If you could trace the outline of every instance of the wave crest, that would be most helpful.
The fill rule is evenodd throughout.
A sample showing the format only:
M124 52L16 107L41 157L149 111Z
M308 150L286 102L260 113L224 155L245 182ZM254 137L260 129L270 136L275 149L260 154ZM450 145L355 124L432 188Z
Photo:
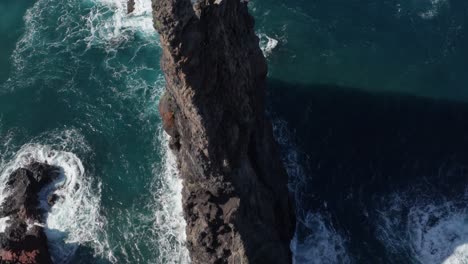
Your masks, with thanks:
M49 241L49 246L54 263L66 263L71 260L80 245L86 245L92 247L97 255L113 260L112 252L110 251L105 232L103 230L106 221L100 214L100 194L101 186L99 182L95 182L86 171L82 162L74 153L65 150L73 147L86 148L88 147L72 145L85 143L74 136L73 140L67 141L67 134L76 134L72 131L66 131L60 134L52 134L51 139L62 138L64 141L49 145L30 143L23 145L17 152L11 161L3 165L0 170L0 201L4 200L7 194L6 182L10 174L15 170L28 165L33 162L41 162L60 167L62 171L61 177L52 184L54 191L60 198L48 213L45 231ZM47 207L47 195L40 194L41 206Z
M378 217L377 230L378 238L386 247L389 252L396 256L406 255L409 259L416 259L421 263L437 263L452 264L467 263L468 257L468 210L466 207L466 196L460 200L456 199L442 199L438 201L435 199L422 199L423 195L419 194L416 199L412 199L408 194L395 194L385 200L392 202L383 205Z

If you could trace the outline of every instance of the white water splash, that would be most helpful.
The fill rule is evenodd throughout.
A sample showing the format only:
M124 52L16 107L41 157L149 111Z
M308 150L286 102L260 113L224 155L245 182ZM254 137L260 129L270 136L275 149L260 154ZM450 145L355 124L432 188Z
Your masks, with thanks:
M294 253L294 263L298 264L301 263L330 264L337 263L352 263L348 256L345 245L347 241L329 224L330 220L322 215L317 213L308 213L303 222L308 231L308 236L300 242L297 233L293 240L291 247Z
M157 34L153 28L151 1L136 0L135 12L129 15L126 8L126 0L79 0L38 0L28 12L25 19L25 33L17 45L14 58L16 66L17 80L24 86L23 82L57 78L57 71L61 72L62 58L71 58L64 63L71 73L66 75L70 80L63 92L84 93L76 87L74 72L84 63L83 59L87 54L98 51L106 54L102 65L92 65L89 79L97 81L99 88L111 90L110 96L115 96L125 103L125 99L138 100L139 112L134 114L145 120L157 110L156 102L161 89L153 89L157 87L163 87L161 78L148 81L148 75L156 76L159 70L142 58L140 50L157 54L158 44ZM56 204L49 216L48 225L52 230L47 234L53 241L56 262L64 262L73 254L77 244L91 245L96 254L114 262L113 249L119 256L119 262L137 263L135 261L163 263L189 263L188 251L185 246L185 222L182 215L181 192L182 185L177 176L174 160L167 148L167 140L162 137L156 140L158 150L162 145L163 164L155 165L154 175L159 189L155 189L151 214L154 219L149 219L146 214L132 208L120 211L112 217L124 217L130 221L123 226L117 227L123 240L116 242L112 241L111 251L104 226L106 221L99 216L99 207L100 187L89 189L83 187L83 183L74 184L74 180L64 183L68 186L81 186L83 192L63 201L63 205ZM62 146L44 143L47 136L36 141L44 144L37 147L60 151L57 155L64 156L75 153L68 143ZM118 89L112 85L101 85L102 81L99 70L94 71L94 67L103 67L110 80L122 85L123 89ZM90 178L75 159L68 157L67 162L74 163L73 168L77 178ZM45 23L48 17L55 17L60 14L55 34L51 39L49 35L51 23ZM153 257L157 259L141 260L146 248L139 249L141 239L145 239ZM97 206L77 208L77 203L66 202L85 197ZM127 238L131 241L139 240L126 248ZM154 226L150 231L138 224ZM25 77L24 69L33 73ZM64 56L48 56L57 52ZM33 57L40 65L31 63ZM54 69L44 74L44 69ZM65 237L61 234L65 232L70 234ZM19 85L10 85L16 89ZM78 221L79 227L74 226Z
M427 7L425 10L420 12L419 15L422 19L424 19L429 20L434 18L437 17L442 7L446 5L447 4L447 0L428 0Z
M257 35L260 39L260 47L265 57L268 57L278 45L279 41L273 38L266 35L266 34L261 33Z
M441 264L468 264L468 242L465 242L465 243L461 245L456 247L448 258L444 260L445 261Z
M160 253L158 259L158 263L179 264L183 264L190 263L189 253L186 247L186 232L185 234L186 223L183 217L182 192L182 181L179 177L176 162L176 158L168 147L169 137L161 128L159 134L159 139L162 145L160 154L162 158L162 167L154 172L158 175L154 190L156 203L154 209L155 213L154 232L153 236L156 237L156 242Z
M296 146L292 141L290 133L288 129L288 125L286 121L279 119L274 119L273 124L273 129L274 137L281 147L283 151L282 157L283 163L289 176L289 191L295 194L296 198L296 201L300 200L298 190L299 186L306 184L306 177L305 172L299 161L300 155Z
M347 241L342 235L335 230L329 218L322 214L314 212L308 212L303 209L300 203L303 199L303 189L306 183L306 177L305 172L300 163L300 154L297 148L292 141L288 126L284 120L274 119L273 124L273 130L275 138L280 145L282 150L282 159L289 177L289 191L295 195L297 220L296 234L291 242L291 249L293 253L293 262L296 264L306 264L311 263L322 264L345 263L352 263L346 248Z
M6 228L8 227L8 222L10 218L8 217L2 217L4 218L0 218L0 233L4 233Z
M91 33L87 40L90 45L96 42L102 44L103 41L114 46L132 39L133 35L136 31L148 36L153 36L157 35L153 26L152 11L151 0L135 0L135 9L133 13L127 15L127 0L92 0L97 4L91 11L87 19L87 23Z
M75 61L68 65L73 65L90 49L96 47L100 49L104 48L110 55L109 60L115 58L115 53L119 47L134 40L136 35L149 39L153 45L158 45L157 34L153 27L151 0L135 0L135 11L131 14L127 14L126 0L87 0L83 1L73 0L39 0L25 13L25 32L17 44L12 56L13 64L17 74L21 74L24 69L31 66L29 61L38 61L34 71L28 71L34 76L23 76L17 78L35 81L37 76L44 78L44 72L50 74L50 78L54 78L53 73L49 73L47 65L52 60L59 60L59 55L44 61L38 60L38 57L46 57L52 54L70 54L70 59ZM49 17L59 17L55 24L50 25ZM50 31L51 26L56 28L54 35L43 34ZM73 68L64 67L61 71L73 71ZM83 50L83 44L88 48ZM149 42L143 45L150 45Z
M396 194L388 198L391 202L389 206L383 206L383 210L380 212L379 221L377 225L378 231L377 233L378 237L391 253L401 255L405 254L421 263L430 263L459 264L468 263L468 210L464 202L448 201L435 201L434 199L422 200L414 200L410 199L404 194Z
M152 209L154 212L153 236L159 252L158 256L157 263L180 264L187 264L191 262L188 250L186 246L186 222L183 215L182 193L183 185L183 181L179 176L176 159L169 147L170 136L165 132L160 124L158 128L156 143L162 163L156 165L154 170L155 180L152 187L154 195L154 204ZM165 89L164 82L162 75L159 83L156 96L159 100L162 96Z

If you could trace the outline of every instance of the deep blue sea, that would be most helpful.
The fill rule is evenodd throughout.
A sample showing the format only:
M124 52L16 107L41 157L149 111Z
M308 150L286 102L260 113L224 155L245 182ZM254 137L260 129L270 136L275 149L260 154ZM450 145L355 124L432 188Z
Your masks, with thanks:
M275 134L290 177L289 187L296 199L298 220L297 233L291 244L295 263L361 263L468 264L468 52L468 0L250 0L250 9L256 20L256 30L269 65L268 113L273 121ZM64 169L64 180L55 184L61 197L47 218L47 234L55 263L191 263L186 249L180 190L182 185L177 176L174 157L167 148L167 136L162 132L157 105L165 84L159 64L161 52L157 33L152 29L151 0L136 0L136 11L130 15L126 15L126 0L0 0L0 202L5 198L5 180L13 170L34 160L56 164ZM5 225L5 220L0 218L0 233Z

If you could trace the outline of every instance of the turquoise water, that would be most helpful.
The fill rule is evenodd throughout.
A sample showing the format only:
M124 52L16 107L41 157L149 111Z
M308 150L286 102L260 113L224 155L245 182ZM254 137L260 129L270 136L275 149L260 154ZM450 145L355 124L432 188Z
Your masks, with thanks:
M15 1L0 5L1 18L8 20L1 32L8 36L2 55L2 80L0 88L0 149L4 179L10 167L16 167L30 159L37 159L69 168L63 192L68 196L53 209L48 219L49 232L53 239L56 262L61 263L72 259L74 263L112 262L117 263L179 263L186 259L186 250L182 247L184 226L182 221L179 191L180 184L176 179L173 160L166 151L164 136L160 130L157 103L164 83L159 68L159 39L152 28L151 3L147 1L137 1L137 13L130 17L125 14L125 1L87 1L39 0L30 4L22 4Z
M34 159L59 165L65 169L66 180L58 185L63 198L54 208L48 218L48 234L56 263L188 263L189 259L184 245L184 222L181 214L180 193L181 184L177 177L173 158L166 148L166 137L161 130L156 104L165 85L159 66L160 49L158 37L152 27L150 0L136 0L136 14L127 16L125 0L47 0L25 1L3 0L0 4L0 168L0 188L10 171ZM311 162L326 152L314 153L317 142L305 140L310 134L320 141L326 141L331 131L316 129L320 116L310 115L302 116L315 100L327 99L332 106L335 97L306 93L310 90L329 90L328 84L348 91L397 92L434 98L468 100L467 80L468 44L467 30L468 5L463 1L423 0L399 1L356 1L256 0L251 2L251 9L257 20L257 30L270 67L269 79L273 90L287 92L293 99L273 92L270 97L276 132L298 201L299 231L293 245L297 263L366 263L372 259L385 264L403 251L401 263L442 263L441 258L458 263L468 256L464 241L468 241L465 211L450 207L453 201L441 202L426 210L430 203L420 206L410 205L414 223L410 227L424 235L411 237L419 244L410 251L393 246L403 241L397 236L353 237L353 228L332 219L341 215L331 210L321 210L304 202L315 201L313 197L315 174L327 172L310 170ZM394 217L391 212L403 210L392 192L386 204L379 205L376 234L399 233L403 227L397 222L387 222ZM417 219L441 214L447 216L433 225ZM374 251L357 242L361 240L369 244L389 244ZM448 247L433 255L433 245ZM319 198L320 205L334 199ZM360 97L350 96L350 101L360 102ZM335 192L349 193L339 189Z
M348 1L340 0L319 1L303 0L262 0L253 3L259 31L279 41L270 57L270 76L288 82L304 84L330 84L374 91L395 91L425 96L467 100L468 96L467 84L468 80L466 73L468 54L466 47L468 43L467 26L468 2L461 0L352 0Z

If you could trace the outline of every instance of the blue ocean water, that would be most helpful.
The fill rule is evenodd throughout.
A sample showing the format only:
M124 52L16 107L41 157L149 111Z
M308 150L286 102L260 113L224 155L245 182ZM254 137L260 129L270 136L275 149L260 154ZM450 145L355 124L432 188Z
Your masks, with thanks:
M270 104L269 113L274 118L275 131L291 179L290 188L296 197L299 221L297 234L292 243L296 263L468 263L468 215L466 209L466 128L464 124L468 113L464 103L441 100L468 101L466 68L468 61L468 2L461 0L355 0L351 1L255 0L250 3L263 50L269 62ZM66 177L58 186L63 198L54 207L48 218L48 234L55 263L190 263L184 243L184 232L179 181L173 157L166 147L167 138L162 132L156 104L165 86L159 64L160 50L158 37L152 27L151 0L136 0L135 14L126 15L126 0L47 0L23 1L3 0L0 4L0 160L0 201L3 196L5 179L12 170L34 159L62 166Z
M2 52L2 81L0 87L0 122L1 184L11 170L33 159L44 161L64 167L66 180L60 184L59 190L65 197L53 209L48 218L48 234L51 239L55 263L184 263L187 259L187 250L183 247L184 227L180 197L181 183L177 180L173 157L166 151L165 136L161 131L157 105L164 83L159 67L160 50L158 37L152 28L151 1L136 1L136 13L126 16L126 1L114 1L38 0L27 5L17 1L1 1L1 17L11 18L5 31L9 41Z

